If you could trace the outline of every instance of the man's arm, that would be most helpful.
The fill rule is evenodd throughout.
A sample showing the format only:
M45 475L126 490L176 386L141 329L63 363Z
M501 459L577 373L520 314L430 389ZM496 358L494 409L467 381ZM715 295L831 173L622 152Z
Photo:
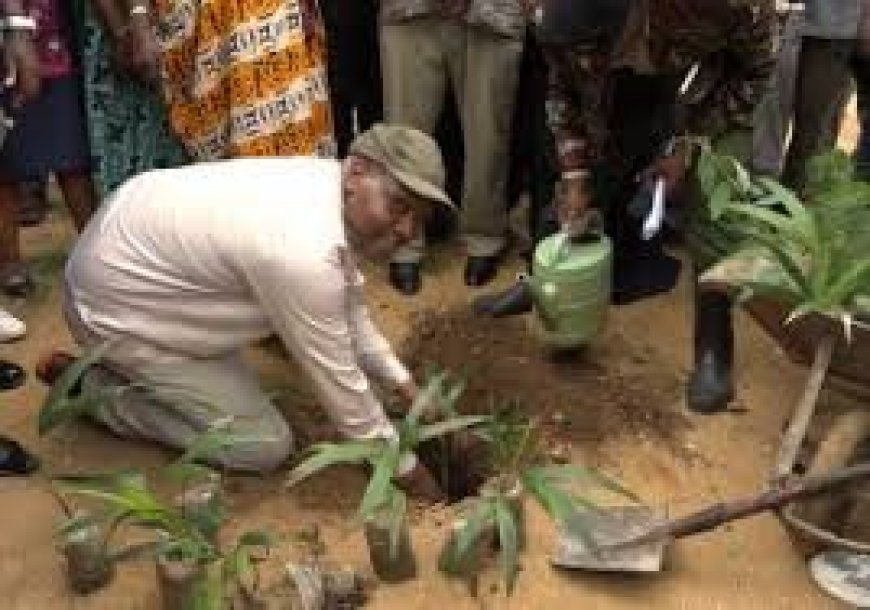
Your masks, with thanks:
M246 265L247 279L267 316L298 364L303 367L311 379L320 398L335 424L344 435L355 438L392 437L395 433L380 403L373 393L367 376L360 366L346 307L347 289L343 270L338 262L313 260L311 256L289 257L281 253L256 257Z

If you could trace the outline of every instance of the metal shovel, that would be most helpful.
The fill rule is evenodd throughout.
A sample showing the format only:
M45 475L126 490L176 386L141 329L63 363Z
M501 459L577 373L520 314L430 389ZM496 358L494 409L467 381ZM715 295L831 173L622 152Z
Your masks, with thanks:
M681 518L667 520L650 508L641 506L626 506L592 512L562 524L556 551L550 562L557 567L604 572L658 572L662 569L667 549L675 539L710 531L726 523L778 508L797 500L828 492L838 487L864 479L870 479L870 461L834 471L824 475L791 479L779 487L771 488L759 495L740 498L729 502L718 503Z

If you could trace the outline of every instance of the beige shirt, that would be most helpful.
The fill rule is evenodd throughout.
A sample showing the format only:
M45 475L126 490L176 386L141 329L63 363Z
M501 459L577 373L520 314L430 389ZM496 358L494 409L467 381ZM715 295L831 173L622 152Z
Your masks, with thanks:
M391 384L405 383L411 376L369 318L362 290L362 277L352 261L343 229L340 163L332 160L305 158L265 158L224 161L145 173L125 183L93 218L71 254L66 270L67 289L77 314L92 333L103 338L127 337L158 352L188 358L220 357L276 332L313 381L321 399L342 432L351 437L392 436L393 430L370 386L369 375Z

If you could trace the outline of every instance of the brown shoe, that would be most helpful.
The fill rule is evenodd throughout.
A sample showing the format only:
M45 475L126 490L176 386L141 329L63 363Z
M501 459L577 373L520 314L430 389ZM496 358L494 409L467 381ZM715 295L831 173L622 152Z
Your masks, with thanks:
M40 358L35 367L35 373L37 378L45 384L50 386L54 384L57 380L76 359L74 356L66 352L58 351L54 351Z

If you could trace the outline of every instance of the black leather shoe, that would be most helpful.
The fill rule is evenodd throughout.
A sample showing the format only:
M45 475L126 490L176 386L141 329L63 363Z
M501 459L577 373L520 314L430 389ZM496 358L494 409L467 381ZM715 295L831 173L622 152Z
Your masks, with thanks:
M501 259L501 255L494 255L492 256L469 256L466 262L464 274L465 284L471 287L480 287L490 282L497 274Z
M5 436L0 436L0 476L21 475L25 475L30 474L39 468L39 460L33 455L28 452L17 442Z
M13 298L26 298L33 294L35 288L35 284L30 274L24 268L18 268L13 270L9 270L0 274L0 290L7 296Z
M689 409L697 413L710 414L725 411L733 397L732 365L733 361L733 335L731 305L727 296L721 294L708 292L699 292L696 297L695 328L695 345L694 368L689 380L687 390L687 400Z
M0 360L0 391L16 389L23 384L26 378L26 374L23 368L18 365L8 361Z
M399 292L409 296L417 294L421 288L421 280L420 265L417 263L408 263L404 262L398 263L394 262L389 265L389 277L391 285Z
M480 296L474 300L473 305L474 311L479 314L491 316L497 318L523 314L532 310L534 303L532 290L525 281L521 280L504 291Z

